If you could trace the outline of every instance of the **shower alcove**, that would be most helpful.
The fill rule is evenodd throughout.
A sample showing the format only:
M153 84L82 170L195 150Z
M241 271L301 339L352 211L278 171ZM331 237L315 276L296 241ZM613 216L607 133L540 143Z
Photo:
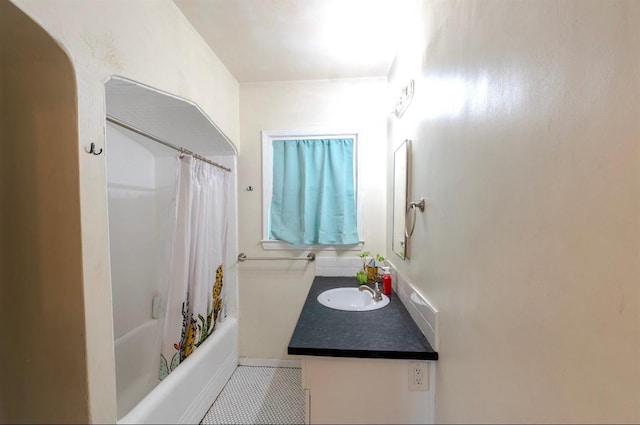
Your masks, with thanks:
M118 417L119 423L193 423L201 419L237 365L237 274L235 256L237 251L236 150L232 143L196 104L124 78L112 77L106 84L106 162L111 280ZM225 317L216 326L216 331L163 381L158 378L163 315L169 282L169 265L172 231L175 215L176 158L179 152L162 144L162 141L184 148L232 170L227 205L228 224L224 260Z

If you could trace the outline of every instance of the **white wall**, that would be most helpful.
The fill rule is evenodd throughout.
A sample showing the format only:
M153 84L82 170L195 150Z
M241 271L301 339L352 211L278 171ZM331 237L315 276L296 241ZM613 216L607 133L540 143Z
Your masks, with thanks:
M385 79L349 79L348 80L257 83L242 84L240 91L241 117L241 143L238 162L239 206L239 249L250 257L303 255L308 251L264 251L260 242L262 238L262 221L261 130L307 129L354 130L359 131L358 164L363 191L363 231L361 237L365 242L364 249L383 254L385 249L386 197L386 124L387 104ZM287 359L286 349L314 275L314 265L299 261L247 262L239 265L240 317L240 356L252 358ZM317 252L319 256L344 257L357 255L359 251L333 252ZM252 186L254 191L246 191L247 186Z
M89 418L85 341L85 318L83 306L82 251L80 230L78 145L75 77L72 64L52 38L12 4L0 1L0 177L0 332L3 342L0 359L0 423L86 423Z
M629 1L484 1L420 2L416 35L406 41L404 56L400 57L391 75L393 88L406 83L408 78L416 79L416 97L401 120L393 119L389 152L404 138L414 139L413 198L427 197L427 212L418 215L411 260L397 266L439 309L439 359L437 363L436 422L537 422L576 422L615 423L640 421L640 297L638 284L640 275L640 111L640 3Z
M78 96L78 125L79 143L76 150L79 160L78 182L80 186L82 241L82 269L84 284L85 329L90 413L92 422L113 423L116 418L111 298L108 256L106 190L104 156L86 155L83 147L93 141L99 149L105 146L105 95L104 84L111 75L119 75L196 102L233 142L238 143L239 129L238 125L239 113L238 83L199 36L172 2L168 0L159 0L151 2L131 0L113 2L105 1L80 2L69 0L50 1L40 0L11 0L52 35L68 53L76 72ZM86 347L74 347L82 351Z

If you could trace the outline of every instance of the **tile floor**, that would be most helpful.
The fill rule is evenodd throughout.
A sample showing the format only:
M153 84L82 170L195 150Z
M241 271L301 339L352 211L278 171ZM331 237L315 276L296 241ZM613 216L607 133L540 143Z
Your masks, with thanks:
M304 393L301 387L301 369L293 368L284 368L239 366L235 371L212 406L203 419L201 424L302 424L304 420Z

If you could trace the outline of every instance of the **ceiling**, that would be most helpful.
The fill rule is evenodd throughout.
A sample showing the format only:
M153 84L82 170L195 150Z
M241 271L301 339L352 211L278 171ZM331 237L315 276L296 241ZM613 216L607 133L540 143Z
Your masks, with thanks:
M398 38L412 2L408 0L173 0L183 13L239 82L276 81L387 76L396 51Z

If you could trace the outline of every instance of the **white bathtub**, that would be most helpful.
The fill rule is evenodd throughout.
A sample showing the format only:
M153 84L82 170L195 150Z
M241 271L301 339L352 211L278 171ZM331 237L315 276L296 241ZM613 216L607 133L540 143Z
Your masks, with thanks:
M216 331L177 368L159 384L127 414L119 420L117 424L199 423L228 380L238 364L238 324L235 318L227 317L224 322L216 325Z
M158 352L160 344L159 337L159 322L156 318L145 322L114 341L116 364L116 377L118 418L122 417L134 407L151 391L158 385L158 373L159 365Z

